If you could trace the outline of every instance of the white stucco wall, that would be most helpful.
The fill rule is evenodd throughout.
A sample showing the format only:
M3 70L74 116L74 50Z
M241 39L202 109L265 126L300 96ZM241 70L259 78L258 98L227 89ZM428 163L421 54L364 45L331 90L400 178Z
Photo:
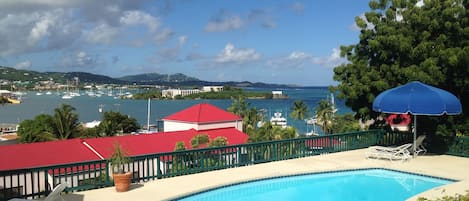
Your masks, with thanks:
M166 119L164 122L164 131L166 132L175 131L188 130L192 128L198 130L206 130L213 129L226 128L230 128L234 127L242 132L242 121L223 122L219 123L201 124L183 122L167 121Z
M175 121L164 121L164 132L179 131L185 130L189 130L189 129L193 128L197 130L197 124L193 123L173 122Z

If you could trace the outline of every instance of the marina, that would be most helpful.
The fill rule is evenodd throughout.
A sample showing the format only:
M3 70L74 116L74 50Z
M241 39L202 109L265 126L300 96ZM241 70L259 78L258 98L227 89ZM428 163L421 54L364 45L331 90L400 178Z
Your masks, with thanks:
M80 96L75 96L69 99L63 99L64 93L57 93L37 95L31 91L22 94L22 104L7 104L0 107L0 122L7 123L18 124L27 119L31 119L40 114L52 114L54 109L64 103L75 107L81 122L85 123L100 120L104 111L117 111L137 119L140 125L158 125L158 121L164 117L195 104L205 102L212 104L221 108L226 109L233 103L230 99L216 100L151 100L151 119L147 120L148 113L147 100L139 100L115 98L114 96L108 96L109 92L104 90L96 91L85 90L79 92ZM270 89L266 88L246 88L245 91L283 91L283 93L288 95L288 99L251 99L245 100L253 107L266 110L266 120L269 120L274 115L275 111L282 111L282 117L286 118L288 125L297 128L300 133L305 133L313 129L313 125L307 125L305 121L298 121L290 118L290 108L295 100L303 100L308 106L310 114L312 116L318 102L329 97L330 93L326 87L313 87L307 88ZM345 106L342 101L336 101L336 106L341 114L352 111ZM139 92L134 90L123 90L115 94L131 95Z

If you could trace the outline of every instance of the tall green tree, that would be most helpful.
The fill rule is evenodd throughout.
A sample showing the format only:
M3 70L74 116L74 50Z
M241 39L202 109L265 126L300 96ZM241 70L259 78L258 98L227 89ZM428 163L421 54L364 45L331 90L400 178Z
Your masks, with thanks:
M372 0L369 4L371 10L362 16L355 18L356 24L360 30L359 42L355 44L341 47L341 56L346 58L348 62L336 67L334 71L334 79L340 83L335 87L331 87L333 91L338 91L338 98L346 100L345 104L356 112L356 117L366 119L373 118L380 114L373 112L371 108L375 97L383 91L416 80L450 91L458 97L463 104L464 118L454 118L454 124L461 124L469 119L469 104L464 104L469 101L469 38L469 0L428 0L418 4L416 0ZM460 129L469 130L469 126L464 126Z
M108 111L103 113L103 117L101 122L99 126L99 129L101 133L101 135L106 136L113 136L120 132L125 133L129 133L137 131L140 127L136 119L128 116L119 112Z
M52 117L49 115L44 114L40 114L35 117L34 120L25 120L19 124L18 132L17 133L19 138L19 142L21 143L25 143L42 142L54 140L56 139L55 135L52 132L52 126L51 128L52 121Z
M463 103L468 98L469 82L467 76L469 72L469 22L468 2L463 0L455 0L427 1L421 6L410 0L382 0L370 2L371 11L365 13L364 17L358 17L354 20L361 31L360 40L356 45L341 46L341 56L345 56L349 62L334 68L334 80L341 82L335 89L339 91L339 98L345 98L347 106L349 106L361 116L369 116L371 112L371 104L377 94L387 89L415 80L419 80L425 83L434 85L450 91L457 95ZM467 103L464 107L468 107Z
M79 132L79 124L80 126L78 115L75 111L76 110L75 108L71 106L66 104L62 104L61 107L54 109L54 114L52 117L52 131L56 136L59 139L68 139L72 138L74 134L78 134Z
M358 131L361 129L358 120L355 119L352 113L346 113L348 114L339 115L335 115L334 118L334 123L332 126L332 131L335 133L344 133L349 132Z
M325 99L320 101L318 105L316 107L316 116L318 124L320 125L324 132L324 133L328 134L331 133L333 125L334 119L334 110L333 105L327 100Z
M302 121L305 119L309 117L309 109L307 105L301 100L296 100L293 104L290 110L292 111L290 114L290 116L294 119Z

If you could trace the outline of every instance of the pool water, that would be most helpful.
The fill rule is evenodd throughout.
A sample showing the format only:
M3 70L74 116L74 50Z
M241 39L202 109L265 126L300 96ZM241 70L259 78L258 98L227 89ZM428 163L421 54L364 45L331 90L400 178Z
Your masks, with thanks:
M279 200L286 201L290 200L299 201L313 200L328 201L341 201L345 200L354 201L402 201L426 190L453 182L453 181L387 170L381 169L369 169L363 170L344 171L329 173L321 173L262 180L224 187L183 198L178 200L185 201L264 201Z

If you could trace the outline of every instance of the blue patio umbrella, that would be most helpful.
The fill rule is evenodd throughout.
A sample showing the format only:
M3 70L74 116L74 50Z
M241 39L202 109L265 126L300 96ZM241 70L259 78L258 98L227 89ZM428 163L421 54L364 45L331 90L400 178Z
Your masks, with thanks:
M373 110L378 112L389 113L396 113L400 114L409 113L414 115L414 137L413 135L414 143L413 149L415 157L416 146L417 121L417 115L425 115L438 116L446 114L449 115L456 115L462 113L462 107L458 98L449 92L417 81L415 81L384 91L376 97L373 103Z

